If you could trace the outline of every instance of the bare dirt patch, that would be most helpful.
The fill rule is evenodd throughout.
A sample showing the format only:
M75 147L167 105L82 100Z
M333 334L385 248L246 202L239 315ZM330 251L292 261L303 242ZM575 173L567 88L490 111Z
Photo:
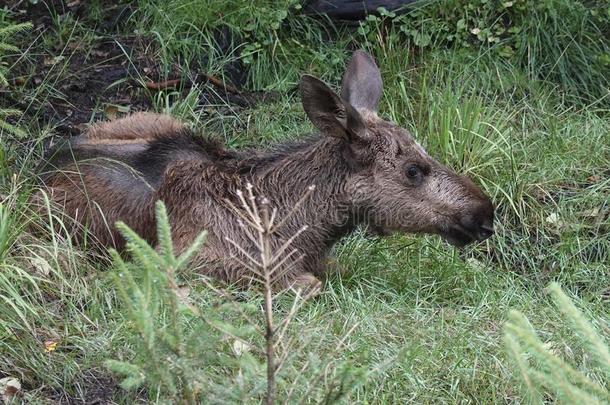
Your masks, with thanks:
M84 2L51 0L35 3L14 1L8 6L20 20L33 22L34 28L27 39L37 39L34 43L24 42L22 49L27 48L26 55L15 55L11 72L11 87L2 93L0 108L18 108L28 117L37 120L41 127L50 124L58 136L70 136L79 134L86 123L112 118L125 113L152 109L152 100L159 91L173 92L173 97L187 94L192 86L196 85L201 90L197 107L213 106L219 110L228 105L233 109L248 108L259 102L275 99L274 94L244 90L247 72L239 60L226 64L222 77L205 72L206 61L189 61L190 70L186 71L177 63L162 68L155 40L146 36L117 34L130 13L129 5L117 5L108 1L101 20L96 22L95 29L72 35L67 43L48 41L57 29L57 19L65 19L69 29L79 30L74 24L90 26ZM220 30L215 34L220 52L230 52L231 39L228 32Z

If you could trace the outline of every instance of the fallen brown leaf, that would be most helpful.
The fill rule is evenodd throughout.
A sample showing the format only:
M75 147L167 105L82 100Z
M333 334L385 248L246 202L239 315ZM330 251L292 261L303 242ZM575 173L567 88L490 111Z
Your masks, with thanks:
M21 385L19 379L12 377L6 377L1 379L0 380L0 396L4 402L9 402L21 389Z

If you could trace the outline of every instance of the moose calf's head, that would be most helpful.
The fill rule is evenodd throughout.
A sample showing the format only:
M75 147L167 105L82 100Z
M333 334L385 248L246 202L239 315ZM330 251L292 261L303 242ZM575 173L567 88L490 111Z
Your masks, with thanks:
M469 179L455 173L432 158L411 136L408 131L378 117L375 111L382 92L382 82L379 70L371 56L361 51L355 51L343 79L341 96L337 95L323 82L314 77L306 75L302 77L300 85L304 109L313 124L325 135L340 139L341 152L350 169L345 190L348 194L360 221L366 223L374 230L381 233L404 232L439 234L453 245L462 246L477 240L482 240L492 236L494 210L490 199Z

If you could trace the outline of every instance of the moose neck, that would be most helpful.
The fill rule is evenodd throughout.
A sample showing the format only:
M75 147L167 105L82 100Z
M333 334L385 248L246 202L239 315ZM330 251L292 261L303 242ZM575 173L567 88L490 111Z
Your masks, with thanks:
M287 215L307 190L309 186L315 186L315 190L288 219L288 225L293 232L305 225L329 248L339 239L353 231L357 225L355 212L346 189L346 183L350 175L350 169L343 155L344 146L340 140L326 136L321 136L300 143L281 145L267 155L259 156L253 175L255 181L267 196L283 196L275 202L281 215Z

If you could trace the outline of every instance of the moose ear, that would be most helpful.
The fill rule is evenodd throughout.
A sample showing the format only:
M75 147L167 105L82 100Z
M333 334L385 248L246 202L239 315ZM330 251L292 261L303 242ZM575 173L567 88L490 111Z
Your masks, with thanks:
M382 92L382 81L380 72L374 60L370 55L363 51L358 50L354 52L343 78L341 97L357 109L366 109L376 111L378 102Z
M300 82L300 87L303 107L307 115L311 121L323 134L344 139L351 142L356 138L362 138L366 136L366 129L361 117L357 110L352 107L348 102L345 102L338 96L322 81L310 75L302 75Z

